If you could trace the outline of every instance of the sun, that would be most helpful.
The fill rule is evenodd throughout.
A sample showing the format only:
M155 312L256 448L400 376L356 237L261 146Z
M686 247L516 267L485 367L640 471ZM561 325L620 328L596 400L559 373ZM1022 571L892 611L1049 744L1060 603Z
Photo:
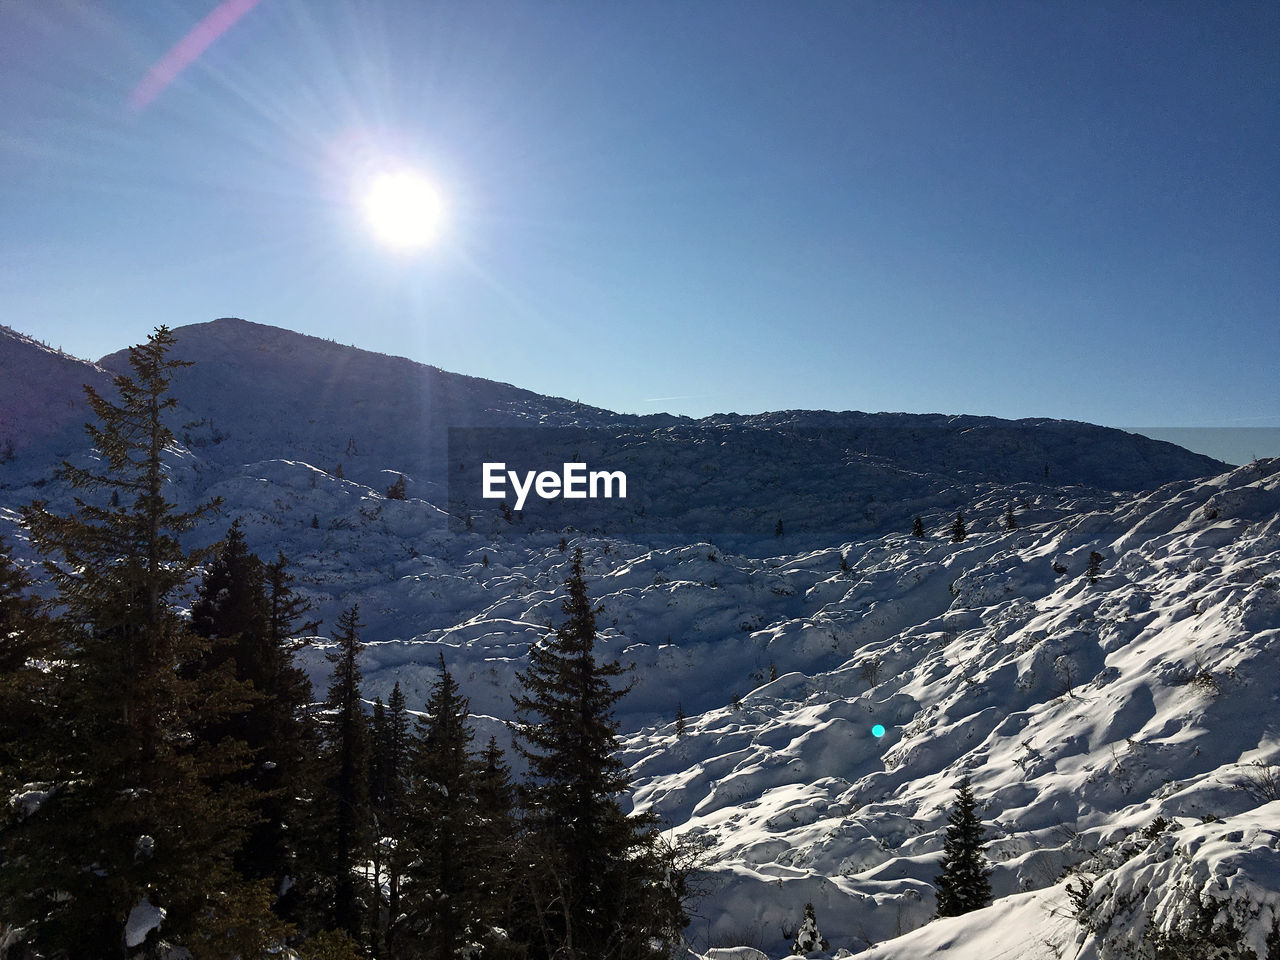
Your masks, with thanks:
M411 169L378 173L372 178L363 192L362 207L367 221L375 236L384 244L395 249L410 251L430 246L438 239L443 223L443 204L438 190L426 177Z

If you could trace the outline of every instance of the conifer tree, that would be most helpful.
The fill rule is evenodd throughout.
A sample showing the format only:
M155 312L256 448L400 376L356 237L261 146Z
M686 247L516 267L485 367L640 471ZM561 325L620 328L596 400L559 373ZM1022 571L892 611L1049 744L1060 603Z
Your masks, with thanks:
M383 836L390 837L393 842L386 859L388 879L388 913L393 923L401 915L400 892L405 870L406 856L405 837L407 814L407 794L410 730L410 720L404 695L398 681L394 685L388 703L387 736L384 792L380 799L381 804L380 817L383 824Z
M913 520L911 535L915 538L924 538L925 532L922 517L918 515L916 515Z
M1018 528L1018 524L1014 512L1012 503L1007 505L1004 517L1004 529L1010 531Z
M313 704L314 694L307 673L295 663L295 657L319 627L319 621L304 619L312 604L295 591L287 557L279 552L275 561L262 567L267 601L267 648L277 652L279 668L268 687L268 693L291 718L279 727L281 734L265 757L264 765L274 764L282 818L281 827L293 882L277 901L276 911L297 922L306 934L320 925L325 914L321 860L329 844L328 824L322 808L324 768L320 758L322 737Z
M581 548L577 548L562 607L567 619L554 633L529 649L530 667L517 675L523 692L514 698L519 749L528 762L529 776L523 790L526 859L534 861L528 875L530 905L539 922L530 942L531 956L575 959L638 958L664 955L687 921L672 885L666 883L665 868L652 818L624 814L618 797L629 787L625 771L615 754L619 736L613 708L627 691L612 684L624 671L617 662L600 662L595 654L597 608L587 595Z
M512 869L517 831L515 812L516 792L505 757L495 738L491 737L486 746L473 761L474 830L475 838L475 879L474 902L477 921L476 938L485 948L487 956L500 951L502 940L494 935L510 926Z
M390 769L390 737L387 711L381 697L377 697L373 706L370 730L369 795L373 824L372 865L373 869L372 900L368 927L371 952L374 956L381 956L386 938L386 924L390 918L384 922L381 881L385 873L385 861L390 845L383 814L390 789L389 779Z
M297 844L307 841L305 822L315 791L313 766L317 739L310 711L312 692L308 677L293 661L297 646L291 637L301 601L291 594L283 555L270 567L248 550L239 521L234 521L197 591L192 607L192 625L196 632L216 643L206 654L205 670L225 665L252 693L252 701L217 724L217 734L242 740L252 752L253 767L236 781L248 789L256 818L235 861L244 877L271 881L274 889L287 877L292 877L291 896L276 906L286 916L297 916L295 904L309 887L303 865L297 861Z
M1086 572L1087 579L1091 584L1096 583L1101 570L1104 559L1103 555L1096 551L1091 551L1088 560L1088 564Z
M143 901L166 911L161 933L170 943L195 945L246 919L232 914L227 901L241 888L231 865L249 815L228 779L244 765L244 751L231 741L213 742L196 734L241 705L241 690L223 673L198 671L206 646L172 608L203 556L183 549L180 540L215 504L180 513L165 497L165 452L174 439L163 418L176 402L168 393L176 369L188 365L167 357L175 339L160 326L144 345L129 348L130 372L115 376L113 400L86 386L87 401L98 422L86 428L101 458L91 469L64 463L63 476L80 495L71 516L58 516L37 500L22 515L56 592L57 616L51 621L59 656L49 675L50 750L40 759L39 779L51 784L42 803L5 832L5 857L21 867L3 871L5 915L48 957L124 955L123 923Z
M805 906L802 921L793 942L792 955L803 956L819 950L825 950L829 947L829 943L820 933L817 925L815 909L812 902L808 902Z
M379 955L393 937L395 921L400 915L400 887L406 855L405 840L407 759L408 755L408 716L404 696L397 681L386 706L378 697L373 711L370 771L370 800L374 823L373 863L375 876L384 879L387 894L384 910L382 896L383 883L374 883L373 906L370 928L370 938L374 954Z
M31 741L45 726L48 696L45 672L34 661L50 653L48 629L39 611L37 600L30 592L30 579L13 560L7 543L0 539L0 796L11 796L11 790L25 782L18 777L28 768L21 758L31 755L34 745Z
M967 774L957 786L955 803L949 815L941 864L942 873L935 879L937 890L937 917L957 916L990 904L992 899L989 878L990 871L983 856L984 829L976 813L976 802Z
M965 522L962 513L958 511L950 529L951 537L952 542L963 542L967 536L967 532Z
M388 499L401 500L406 500L407 498L405 477L401 474L397 474L397 480L386 490L386 496Z
M326 794L321 801L329 807L332 826L328 849L327 872L332 891L330 919L333 927L360 943L363 923L363 898L362 881L357 875L359 866L367 861L371 839L371 816L368 785L369 743L368 723L363 710L360 686L362 679L358 658L363 646L359 636L358 606L353 605L339 616L333 635L338 649L325 655L334 668L326 702L328 717L324 760L327 768Z
M410 744L409 843L414 859L405 893L412 902L410 910L416 917L417 935L425 946L425 956L439 960L452 960L475 916L474 877L475 858L474 808L470 746L473 736L467 722L469 707L440 654L440 675Z

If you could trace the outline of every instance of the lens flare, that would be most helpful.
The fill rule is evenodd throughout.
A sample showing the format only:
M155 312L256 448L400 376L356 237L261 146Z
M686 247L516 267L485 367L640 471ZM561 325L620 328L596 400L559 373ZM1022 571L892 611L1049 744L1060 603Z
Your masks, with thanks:
M881 724L875 724L872 728L871 733L877 738L882 737L886 732L886 728Z

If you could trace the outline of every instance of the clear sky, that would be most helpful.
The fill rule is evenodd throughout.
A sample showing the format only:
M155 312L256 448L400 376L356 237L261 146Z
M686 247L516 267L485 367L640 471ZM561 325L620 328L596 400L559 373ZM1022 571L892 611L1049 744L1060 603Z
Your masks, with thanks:
M239 316L623 411L700 414L800 407L1065 417L1115 425L1280 427L1280 3L940 2L597 0L231 1L202 38L178 47L196 59L165 86L166 54L219 5L213 0L84 3L79 0L8 0L0 11L0 321L89 359L142 339L152 327ZM436 244L410 254L375 239L355 198L377 169L409 164L435 181L447 214Z

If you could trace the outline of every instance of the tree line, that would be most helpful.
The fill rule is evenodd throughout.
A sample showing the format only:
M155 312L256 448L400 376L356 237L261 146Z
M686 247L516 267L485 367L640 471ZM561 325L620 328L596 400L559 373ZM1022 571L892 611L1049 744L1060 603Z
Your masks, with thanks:
M514 700L515 744L527 773L517 779L496 739L476 748L467 702L442 655L428 702L415 714L398 686L369 710L362 689L359 608L345 609L333 627L328 694L318 703L297 658L300 637L317 631L283 554L267 563L249 551L239 522L210 550L187 550L182 537L218 509L216 501L182 512L166 498L169 388L180 362L168 357L174 336L164 326L129 352L130 373L117 375L111 399L85 387L96 422L86 427L98 455L89 468L63 464L63 476L78 495L66 516L37 500L21 516L44 573L34 584L0 543L0 798L0 938L13 958L160 957L179 949L195 959L297 956L301 960L348 960L353 957L524 960L654 960L671 955L686 925L690 859L666 844L653 815L626 813L627 773L615 757L623 668L595 655L597 609L588 594L581 551L575 553L558 628L533 645Z

